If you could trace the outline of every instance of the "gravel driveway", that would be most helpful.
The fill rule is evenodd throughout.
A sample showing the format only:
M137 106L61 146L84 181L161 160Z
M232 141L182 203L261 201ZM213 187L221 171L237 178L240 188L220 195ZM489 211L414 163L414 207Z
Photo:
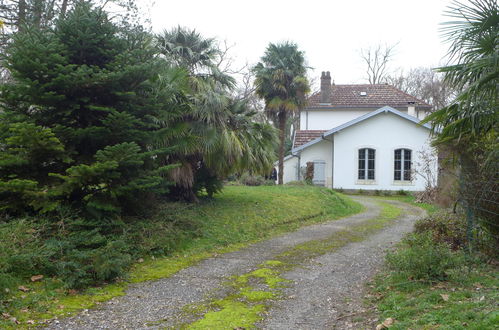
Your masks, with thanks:
M48 329L116 329L165 328L165 323L178 324L183 306L201 301L214 292L223 290L225 281L230 276L244 274L253 270L259 265L299 244L310 241L327 239L335 233L378 216L380 212L379 200L367 197L352 197L367 208L364 212L347 218L305 227L293 232L255 244L236 252L227 253L205 260L194 266L185 269L166 279L132 285L124 296L114 298L95 309L85 311L73 317L53 321L48 325ZM350 326L348 315L355 315L362 306L362 289L365 282L373 276L382 264L385 251L402 237L406 233L412 230L413 222L424 214L422 210L404 203L386 200L402 209L402 215L389 226L360 242L350 243L339 249L307 261L307 265L285 272L281 276L291 281L291 285L282 290L284 298L273 302L272 307L265 315L265 319L257 324L257 328L274 329L309 329L346 328Z

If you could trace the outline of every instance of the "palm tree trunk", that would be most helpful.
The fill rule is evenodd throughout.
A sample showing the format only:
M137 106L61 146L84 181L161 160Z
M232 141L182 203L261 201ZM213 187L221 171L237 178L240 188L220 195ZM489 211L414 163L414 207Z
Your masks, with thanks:
M278 160L278 184L281 185L283 184L284 158L285 139L286 131L286 118L287 112L281 109L279 112L278 116L279 124L279 146L278 155L279 159Z

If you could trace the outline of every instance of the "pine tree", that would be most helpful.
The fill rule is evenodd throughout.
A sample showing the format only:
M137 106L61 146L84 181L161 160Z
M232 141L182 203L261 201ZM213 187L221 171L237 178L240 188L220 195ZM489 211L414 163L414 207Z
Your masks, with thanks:
M92 216L116 215L124 211L129 212L152 192L165 192L168 183L164 174L172 165L159 165L157 158L169 152L173 146L151 147L159 130L168 129L168 125L159 125L157 118L172 118L180 106L183 90L159 90L154 79L163 69L164 63L156 58L149 34L138 28L124 28L113 24L102 10L94 9L87 3L81 2L51 29L30 28L14 36L14 41L8 49L5 62L13 77L13 82L3 86L0 96L3 108L2 121L8 133L0 137L0 147L8 152L0 158L0 196L12 198L23 196L15 207L9 202L3 204L3 208L50 210L58 203L66 203L86 209ZM35 193L50 192L46 206L36 202ZM13 170L8 159L15 158L16 153L24 153L17 170ZM23 134L36 141L23 141ZM12 188L15 182L19 188Z

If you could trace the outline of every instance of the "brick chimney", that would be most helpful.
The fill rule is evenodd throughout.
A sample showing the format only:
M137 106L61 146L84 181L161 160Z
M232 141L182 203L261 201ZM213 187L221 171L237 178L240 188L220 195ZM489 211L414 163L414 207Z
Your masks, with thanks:
M322 72L321 77L321 88L320 103L331 104L331 96L332 92L331 83L331 79L330 72L328 71L326 72Z
M417 118L418 116L417 115L415 102L408 102L408 115L412 116Z

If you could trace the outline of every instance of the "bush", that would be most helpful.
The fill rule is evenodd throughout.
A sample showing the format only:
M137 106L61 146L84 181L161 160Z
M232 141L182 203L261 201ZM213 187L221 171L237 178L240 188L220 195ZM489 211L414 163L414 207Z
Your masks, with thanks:
M2 271L0 283L0 291L4 292L6 288L11 288L35 275L41 274L47 277L57 277L66 288L81 288L106 281L110 281L123 275L131 263L133 251L131 243L124 243L123 234L118 233L119 224L110 224L106 227L98 223L92 223L74 217L55 222L45 218L30 218L13 220L8 223L0 224L0 236L4 238L0 243L0 267Z
M391 196L392 195L391 191L387 190L385 190L384 192L383 190L383 195L386 196Z
M241 183L247 186L260 186L265 184L266 182L265 178L261 176L256 175L252 175L248 173L245 173L241 175L240 180Z
M390 268L403 274L409 279L428 281L441 281L446 280L453 271L457 271L465 262L463 251L451 251L448 245L444 243L434 241L431 233L417 233L408 236L404 241L405 246L397 251L388 254L386 259Z
M408 194L408 192L402 189L400 189L397 193L398 195L403 196L407 196Z
M467 248L471 244L472 249L490 257L497 258L499 253L492 233L477 220L471 233L472 242L469 242L467 227L468 226L466 218L464 214L460 212L454 212L448 209L438 211L423 219L417 221L415 225L415 233L427 233L431 234L434 241L442 243L448 244L452 250L457 250Z
M467 244L467 229L466 221L463 215L454 213L449 210L440 210L423 219L419 220L415 223L415 233L429 233L435 242L448 244L453 250L464 248Z

